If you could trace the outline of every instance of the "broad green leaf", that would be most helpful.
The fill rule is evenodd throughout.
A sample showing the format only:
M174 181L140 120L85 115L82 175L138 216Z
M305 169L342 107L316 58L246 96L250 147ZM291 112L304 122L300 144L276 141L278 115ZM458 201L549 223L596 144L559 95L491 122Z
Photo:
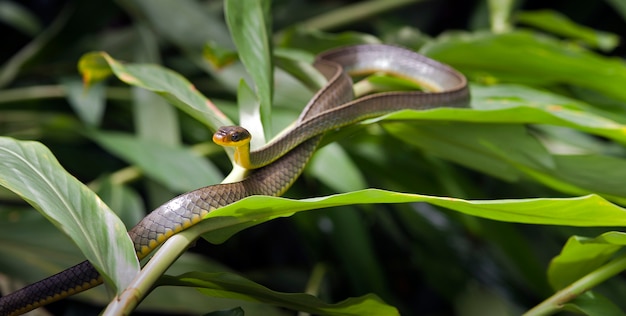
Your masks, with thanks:
M516 166L520 165L533 169L553 169L554 163L551 156L537 139L528 134L524 126L518 125L492 124L478 124L454 122L425 122L413 121L398 123L385 123L384 128L397 138L421 149L429 154L449 160L493 176L511 181L519 180L521 173Z
M123 64L114 59L104 52L93 52L83 55L79 61L79 70L87 84L102 80L110 74L114 74L121 80L130 85L141 87L159 94L171 103L194 118L206 125L212 130L216 130L219 126L232 125L232 122L207 99L186 79L173 71L156 65L148 64Z
M626 91L623 87L626 80L626 66L621 59L605 57L572 45L564 45L556 39L527 31L518 30L500 34L493 34L485 32L475 33L448 33L439 37L422 48L421 52L430 57L451 65L472 78L488 82L510 81L535 85L547 85L568 84L587 88L622 101L626 101Z
M564 15L558 12L550 10L541 10L537 11L527 11L518 13L516 16L517 21L527 25L533 26L558 35L567 37L581 41L590 46L605 51L609 51L615 48L619 43L619 37L615 34L600 31L577 24Z
M78 78L72 78L61 81L67 94L68 101L74 110L84 123L92 127L99 126L105 109L105 87L103 83L93 84L87 89Z
M126 228L119 219L93 192L64 170L48 149L39 143L26 141L17 141L10 138L0 137L0 184L19 195L73 240L85 255L107 280L119 290L123 290L138 271L139 267L132 243L126 232Z
M86 134L111 152L139 167L149 176L159 181L172 190L183 192L189 191L212 184L219 183L223 177L219 170L203 158L189 149L181 146L168 145L153 141L140 139L128 134L109 132L91 131Z
M270 42L271 31L270 0L226 0L224 9L227 23L232 38L238 49L239 57L253 80L260 103L259 113L266 137L272 136L271 127L271 108L273 104L273 88L274 80L272 56L272 48Z
M424 202L474 216L500 221L533 224L576 226L590 227L599 226L612 227L626 225L626 210L596 195L592 195L570 198L511 199L475 201L448 197L441 197L403 193L374 189L368 189L322 197L297 200L264 196L252 196L209 213L205 217L216 219L203 221L198 225L205 225L205 231L211 231L205 238L214 243L222 242L240 230L275 218L290 216L297 212L346 205L357 205L381 203L405 203Z
M603 265L619 250L626 244L626 234L621 232L613 232L605 233L595 238L590 238L578 236L574 236L570 237L559 255L553 258L548 270L548 278L553 288L557 290L561 289Z
M208 273L192 272L175 277L167 276L161 278L161 285L191 286L199 288L204 295L266 303L313 314L334 315L400 315L394 307L387 305L374 295L367 295L356 298L350 298L335 304L326 303L309 294L303 294L283 293L274 291L237 275L228 273Z

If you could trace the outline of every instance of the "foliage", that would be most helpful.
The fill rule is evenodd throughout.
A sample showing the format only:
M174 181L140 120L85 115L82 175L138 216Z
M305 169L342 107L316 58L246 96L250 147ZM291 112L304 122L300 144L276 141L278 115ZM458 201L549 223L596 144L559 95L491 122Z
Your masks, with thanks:
M283 315L286 308L317 314L341 315L438 314L484 315L486 310L494 314L551 314L563 309L585 315L623 314L626 283L619 275L626 267L626 257L619 254L626 241L621 228L626 222L625 157L626 67L622 58L606 56L618 46L619 36L574 21L575 11L528 10L532 3L493 0L471 5L453 22L428 21L427 17L450 9L441 4L402 0L343 3L328 2L237 0L215 1L120 0L67 3L48 23L18 2L0 2L0 20L23 34L8 40L0 75L0 165L0 201L0 274L17 283L32 283L86 258L92 261L124 303L127 286L146 297L138 309L158 312ZM287 198L251 197L209 214L202 223L171 238L140 273L144 278L131 279L139 267L122 223L130 228L150 210L180 193L221 181L229 167L227 155L210 141L214 128L236 122L252 129L258 143L270 138L292 122L320 84L309 64L315 54L331 47L380 41L409 47L461 70L471 80L472 108L401 112L331 133ZM576 0L578 10L602 10L623 29L626 9L618 0L600 4ZM112 298L100 288L75 297L92 303L97 314ZM134 306L113 301L104 314L132 310ZM204 237L193 252L178 256L201 233ZM51 307L56 311L81 308L66 302ZM20 288L2 281L2 293Z

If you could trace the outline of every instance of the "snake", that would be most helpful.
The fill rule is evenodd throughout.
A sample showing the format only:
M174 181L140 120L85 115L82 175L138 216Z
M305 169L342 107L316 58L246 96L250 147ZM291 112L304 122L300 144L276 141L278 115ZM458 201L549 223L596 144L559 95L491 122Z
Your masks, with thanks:
M368 119L407 109L426 110L441 107L465 107L469 105L470 94L466 78L459 72L449 66L402 47L383 44L363 44L337 48L318 54L312 65L327 79L326 83L311 99L292 126L264 146L250 150L250 133L242 127L234 126L221 127L214 133L213 140L223 146L235 147L234 162L251 171L246 178L238 182L211 185L178 196L158 207L150 213L128 232L133 243L137 256L141 260L171 236L201 221L206 214L249 196L258 195L280 196L295 182L318 146L325 133ZM18 315L104 283L103 278L88 260L0 298L0 316ZM418 82L432 91L390 91L370 94L354 99L352 76L382 72Z

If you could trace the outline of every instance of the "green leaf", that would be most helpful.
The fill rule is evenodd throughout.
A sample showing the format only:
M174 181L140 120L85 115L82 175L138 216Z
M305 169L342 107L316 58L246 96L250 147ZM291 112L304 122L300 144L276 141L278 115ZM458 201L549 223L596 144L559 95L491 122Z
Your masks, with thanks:
M225 125L232 125L232 122L207 99L186 79L173 71L156 65L148 64L122 64L105 53L101 52L92 52L82 56L78 65L79 69L87 85L104 79L112 73L125 83L155 92L177 107L213 130Z
M372 35L363 33L356 32L328 33L313 29L294 28L283 34L282 46L301 49L312 53L317 54L326 50L342 46L361 44L373 44L380 43L379 39Z
M266 0L227 0L224 7L227 24L234 42L238 49L240 59L255 83L256 91L260 101L260 114L265 136L272 135L271 128L271 109L273 102L273 89L274 79L272 57L272 48L270 44L271 28L271 17L269 13L270 1Z
M149 176L159 181L172 190L182 192L190 191L201 187L220 182L223 176L218 169L203 158L189 149L181 146L169 145L158 142L137 138L128 134L109 132L91 131L86 134L111 152L137 166Z
M625 125L609 117L604 116L604 112L595 110L583 102L530 88L516 85L501 84L492 86L483 86L475 85L471 87L472 97L471 105L474 110L466 109L439 108L425 111L404 111L391 114L368 122L380 120L442 120L491 123L523 123L546 124L563 126L612 139L622 143L626 143Z
M616 316L626 315L623 310L614 303L608 299L606 297L592 291L588 291L568 303L563 305L563 309L590 316L603 316L607 315Z
M424 202L474 216L500 221L533 224L576 226L590 227L599 226L612 227L626 225L626 210L596 195L592 195L570 198L511 199L475 201L452 198L403 193L374 189L367 189L358 191L315 198L296 200L265 196L252 196L209 213L205 217L216 219L202 221L197 225L206 225L203 230L211 232L204 235L209 241L216 243L223 241L242 229L280 217L288 217L297 212L346 205L357 205L381 203L405 203Z
M356 298L350 298L335 304L326 303L309 294L297 294L276 292L237 275L228 273L205 273L195 272L181 275L176 277L166 276L160 279L161 285L191 286L197 288L206 295L266 303L315 314L334 315L400 315L394 307L387 305L374 295L367 295Z
M110 177L106 177L98 182L98 187L96 192L101 199L115 211L118 217L124 222L127 227L132 227L144 218L146 208L140 196L130 187L120 184L114 183Z
M554 257L548 269L548 275L549 281L553 288L557 290L561 289L605 264L619 250L626 244L626 233L618 232L607 232L595 238L590 238L578 236L574 236L570 237L558 256Z
M522 166L533 169L551 169L554 165L552 158L539 141L527 133L525 127L520 125L490 124L477 124L454 122L425 122L414 121L398 123L385 123L383 127L394 136L435 156L449 160L493 176L511 181L518 180L522 173L517 166Z
M70 239L37 211L27 206L23 209L7 209L6 204L0 211L0 269L2 273L11 276L11 279L26 283L34 283L59 272L85 259L85 257ZM106 293L106 287L98 287L82 293L76 298L93 302L107 303L110 293Z
M203 57L216 69L219 70L228 66L237 60L237 53L229 49L220 46L213 42L210 42L205 45L202 52Z
M515 1L511 0L491 0L487 1L489 6L489 14L491 29L494 33L500 33L510 31L511 27L510 21L510 17Z
M266 143L266 135L263 129L260 110L260 101L252 90L242 78L238 89L237 96L239 115L239 124L247 129L252 134L251 145L252 149L260 147Z
M599 31L577 24L564 15L558 12L550 10L540 10L538 11L529 11L517 13L516 18L519 22L559 35L579 40L592 47L605 51L609 51L615 48L619 43L619 37L615 34Z
M61 230L71 238L107 281L122 291L138 271L139 267L132 243L122 222L93 192L65 171L47 148L39 143L27 141L17 141L10 138L0 137L0 184L19 195Z
M205 314L202 316L245 316L245 313L243 309L239 307L228 310L217 311Z
M0 21L15 28L28 35L33 36L40 32L42 28L41 23L38 21L36 16L18 2L8 1L2 1L0 4Z
M447 33L424 46L421 51L430 57L449 64L474 79L490 83L502 81L543 85L568 84L587 88L626 102L626 91L623 87L626 80L626 66L621 59L605 57L573 45L564 45L554 38L526 31L518 30L500 34L492 34L487 32L473 33Z
M626 2L624 2L620 0L606 0L606 2L610 5L616 10L618 14L620 14L623 20L626 21Z
M81 120L88 125L94 127L100 124L105 108L105 85L101 83L95 84L87 89L78 78L73 78L71 79L62 80L62 84L67 94L68 101Z
M366 188L366 181L358 168L343 149L343 148L334 142L322 148L318 149L308 165L308 171L315 175L315 177L334 190L340 192L344 192Z

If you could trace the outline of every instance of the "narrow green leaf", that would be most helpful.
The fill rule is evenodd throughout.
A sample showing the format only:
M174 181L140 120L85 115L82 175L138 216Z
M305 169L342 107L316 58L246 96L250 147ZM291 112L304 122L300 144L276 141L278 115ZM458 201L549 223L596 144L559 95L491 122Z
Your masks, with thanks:
M491 29L494 33L500 33L510 31L511 28L510 17L515 1L511 0L488 0L489 10L489 14Z
M558 256L554 257L548 269L548 278L550 283L555 290L559 290L591 272L603 265L619 250L626 245L626 233L612 231L605 233L595 238L590 238L578 236L574 236L570 237Z
M115 74L119 79L128 84L140 87L155 92L177 107L213 130L225 125L232 125L231 121L209 100L196 90L194 86L182 76L168 69L153 64L122 64L105 53L101 52L93 52L83 55L79 61L79 70L87 84L102 80L111 74Z
M621 16L624 21L626 21L626 2L625 2L621 0L607 0L604 2L606 2L614 8Z
M373 44L380 43L379 39L372 35L358 32L327 33L315 29L299 28L295 28L288 31L283 34L282 45L288 47L301 49L316 54L332 48L351 45L362 44Z
M42 28L41 24L36 16L18 2L8 1L2 1L0 4L0 21L15 28L28 35L33 36L40 32Z
M69 19L73 10L71 5L69 5L64 8L50 25L42 32L18 52L9 59L2 63L0 67L0 88L2 88L10 83L16 76L23 65L25 64L41 50L58 34Z
M219 183L223 177L219 170L205 159L188 149L181 146L168 145L153 141L141 139L127 134L109 132L91 131L86 134L108 150L116 154L127 161L140 167L143 172L162 183L172 190L183 192L189 191L212 184Z
M316 198L297 200L264 196L252 196L209 213L206 218L217 218L203 221L197 225L206 225L202 230L211 232L203 236L209 241L217 243L222 242L240 230L280 217L288 217L297 212L346 205L357 205L379 203L404 203L425 202L466 214L499 221L534 224L576 226L590 227L599 226L626 226L626 210L596 195L592 195L570 198L511 199L475 201L452 198L403 193L373 189L367 189L352 192Z
M227 24L234 42L238 49L240 59L253 79L260 102L260 107L261 121L264 128L264 133L267 138L271 135L271 109L273 102L273 87L274 81L272 55L272 48L270 44L271 25L269 12L270 0L227 0L224 7Z
M180 275L176 277L166 276L160 279L162 285L190 286L199 288L200 291L206 295L258 302L262 302L300 311L316 314L331 315L400 315L394 307L387 305L374 295L367 295L356 298L351 298L335 304L326 303L309 294L297 294L276 292L237 275L228 273L204 273L197 272Z
M139 266L133 247L124 225L114 213L89 189L65 171L47 148L38 142L18 141L4 137L0 137L0 175L0 184L19 195L40 212L73 240L85 255L107 280L119 290L123 290L138 271Z
M336 28L354 23L357 21L361 21L381 15L382 13L415 3L421 0L370 0L353 3L329 11L324 14L314 16L308 20L301 22L298 26L304 29L325 30Z
M615 34L599 31L577 24L564 15L558 12L550 10L541 10L537 11L530 11L520 12L516 15L516 19L520 22L527 25L533 26L558 35L567 37L581 41L593 48L598 48L604 51L609 51L615 48L619 43L619 37Z

